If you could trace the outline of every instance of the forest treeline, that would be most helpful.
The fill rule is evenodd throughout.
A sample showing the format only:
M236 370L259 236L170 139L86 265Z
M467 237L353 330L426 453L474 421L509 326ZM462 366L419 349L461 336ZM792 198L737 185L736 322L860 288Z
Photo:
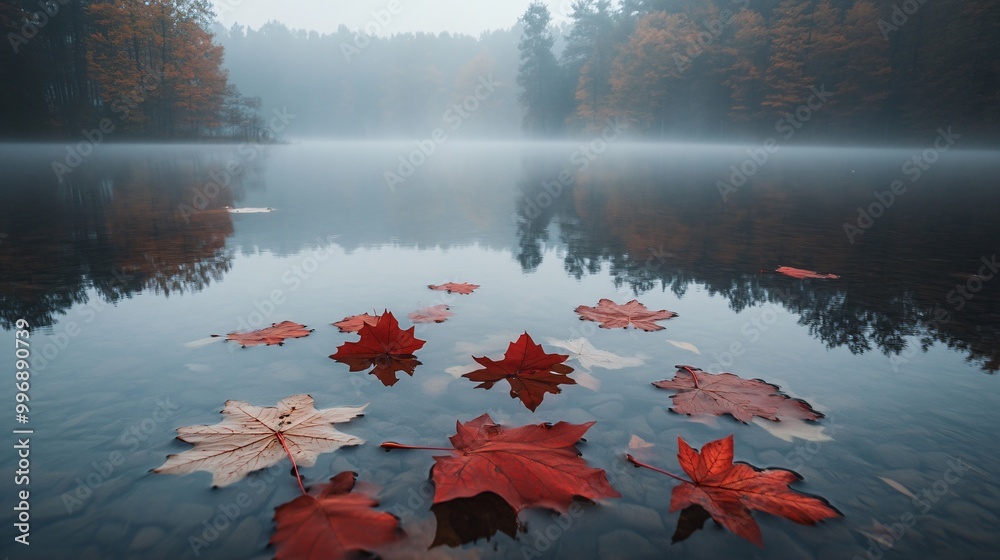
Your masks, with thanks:
M27 138L79 137L97 143L112 133L117 138L144 138L177 139L223 135L231 138L258 139L263 131L259 98L242 96L229 82L223 63L223 50L208 30L215 17L208 0L0 0L0 27L4 44L0 50L0 135Z
M254 30L237 24L227 29L216 23L207 0L0 0L0 19L7 45L0 49L0 133L22 135L33 133L74 135L105 117L139 135L173 138L213 135L252 137L266 132L260 117L262 104L299 116L288 135L307 136L430 138L436 131L483 137L573 137L602 130L610 118L628 122L630 134L653 139L764 139L825 142L923 142L939 128L951 127L967 143L1000 141L1000 42L994 40L1000 24L1000 2L989 0L576 0L557 26L546 5L535 1L511 27L473 36L444 33L393 33L394 12L378 9L367 24L326 34L289 28L275 21Z
M1000 43L993 38L1000 29L1000 3L990 0L576 0L557 26L545 3L533 3L513 27L474 37L444 33L392 34L392 14L381 20L376 12L365 28L377 34L370 37L343 27L331 34L292 30L275 21L255 30L239 26L216 30L235 84L276 105L294 107L310 119L295 125L302 134L374 137L385 136L426 137L445 123L447 111L473 96L479 77L489 77L498 85L489 98L473 104L460 124L465 134L484 136L576 136L603 129L609 117L630 121L630 133L654 139L765 139L830 142L923 142L948 125L967 142L1000 141Z
M941 127L951 126L970 135L997 138L996 125L1000 112L1000 42L994 40L1000 24L1000 3L987 0L624 0L617 7L608 0L579 0L573 4L572 26L559 57L548 48L553 44L547 7L537 1L525 12L520 75L528 129L540 133L603 127L604 120L617 115L654 137L710 138L773 135L779 140L801 137L828 140L921 138Z

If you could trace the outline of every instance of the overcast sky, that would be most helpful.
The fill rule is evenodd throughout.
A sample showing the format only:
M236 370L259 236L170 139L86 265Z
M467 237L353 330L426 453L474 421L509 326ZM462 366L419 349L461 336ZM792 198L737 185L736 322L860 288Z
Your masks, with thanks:
M371 24L377 35L421 31L438 33L442 31L466 33L475 36L485 30L511 27L526 9L531 0L394 0L280 0L213 0L219 20L228 28L235 22L257 28L269 20L279 20L291 28L302 28L327 33L334 32L341 23L352 29L362 29ZM564 20L573 0L545 0L556 23ZM385 12L390 2L399 6L397 13L384 25L377 23L373 12Z

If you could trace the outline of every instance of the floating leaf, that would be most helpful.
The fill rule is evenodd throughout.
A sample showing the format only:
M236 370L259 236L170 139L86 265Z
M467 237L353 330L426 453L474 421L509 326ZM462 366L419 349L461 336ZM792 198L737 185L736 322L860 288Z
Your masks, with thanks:
M642 438L634 434L631 437L628 445L629 449L634 451L636 450L652 448L655 445L646 441Z
M449 293L470 294L476 289L480 287L479 285L467 283L460 283L448 282L441 285L429 285L428 287L433 290L445 291Z
M667 339L667 342L674 346L700 355L701 353L699 349L694 345L690 343L672 340Z
M426 308L420 309L409 314L409 319L415 323L427 323L431 322L440 323L453 315L448 306L444 304L440 304Z
M585 337L575 339L561 340L550 338L546 340L548 344L562 348L569 352L569 359L576 359L582 368L588 369L595 367L614 370L642 365L647 357L640 355L631 357L618 355L612 352L597 349Z
M398 322L390 312L386 311L379 318L375 325L364 324L359 332L360 340L356 342L344 342L330 358L348 365L350 371L362 371L372 367L370 374L374 375L386 386L394 385L398 380L395 372L402 371L412 376L419 363L413 353L424 345L425 341L413 337L414 327L404 330L399 329Z
M465 374L461 376L480 383L477 388L490 389L497 381L506 380L511 386L510 394L512 398L518 398L533 412L542 401L546 393L557 394L561 392L560 384L575 384L575 381L567 376L574 369L562 364L569 356L558 354L546 354L540 345L536 344L527 333L523 333L516 342L511 342L502 360L495 361L486 357L472 357L476 362L485 367Z
M307 329L304 325L288 321L273 324L269 327L264 328L244 333L235 332L227 334L226 341L235 341L239 343L245 348L249 346L263 345L283 345L284 340L290 338L299 338L307 336L311 333L313 329Z
M804 420L818 420L824 415L816 411L805 401L792 398L781 393L778 386L756 379L745 379L731 373L711 374L690 366L680 365L673 379L652 383L659 388L678 391L672 398L674 405L672 411L685 414L709 414L720 415L729 414L741 422L748 423L754 415L776 422L783 417Z
M374 510L379 503L364 492L354 491L357 474L352 472L342 472L315 491L298 497L276 508L275 513L276 530L269 543L275 546L277 560L337 560L350 557L354 552L373 552L385 544L399 539L403 534L398 528L398 520L391 514Z
M918 500L917 496L915 495L902 484L894 480L884 477L877 477L891 487L901 493L914 500Z
M471 498L486 491L500 495L518 514L527 507L545 507L566 514L574 496L595 500L621 496L609 484L604 470L590 467L581 457L575 445L594 423L578 424L567 423L527 425L509 429L495 423L487 413L467 423L456 422L456 435L449 438L454 448L424 448L385 442L381 446L388 449L428 449L451 451L450 455L436 456L432 474L435 485L434 504L460 498Z
M359 332L365 324L375 326L381 316L379 315L370 315L367 313L349 316L340 321L332 324L342 332Z
M792 442L796 439L818 442L832 441L835 439L826 433L826 427L814 422L792 418L783 418L778 422L754 417L752 423L767 431L770 435L787 442Z
M581 320L589 320L599 322L601 328L626 328L630 324L637 328L648 332L664 329L653 321L669 319L677 316L677 314L667 310L651 311L637 300L633 300L623 305L618 304L608 299L600 299L597 307L579 306L575 310L580 316Z
M185 474L197 471L207 471L213 474L212 484L221 488L242 479L249 473L276 464L287 454L300 466L313 466L319 454L334 451L342 446L362 444L364 440L335 430L333 424L346 422L360 415L367 405L356 407L342 407L317 410L312 397L306 394L285 397L273 407L258 407L242 401L228 400L221 412L226 418L218 424L177 428L178 439L196 445L191 450L168 456L167 461L153 472L168 474Z
M734 451L733 435L709 442L699 452L693 449L678 436L678 460L682 469L690 476L689 480L644 463L628 454L627 459L635 465L651 469L679 480L681 484L673 488L670 507L671 512L697 505L707 511L713 519L737 535L761 547L763 543L759 527L751 516L751 510L763 511L801 524L812 525L824 519L843 515L822 498L792 490L788 485L802 479L797 473L783 469L760 469L745 463L733 463Z
M838 279L839 275L829 274L821 274L815 271L795 268L791 267L782 266L776 269L776 272L795 278L802 279Z

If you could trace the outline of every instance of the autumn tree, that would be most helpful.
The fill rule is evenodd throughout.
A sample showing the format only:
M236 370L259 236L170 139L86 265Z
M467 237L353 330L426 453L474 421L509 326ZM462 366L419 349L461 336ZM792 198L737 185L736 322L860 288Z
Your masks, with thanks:
M562 64L565 74L574 82L575 114L571 118L586 126L596 128L611 92L610 78L615 49L614 40L614 20L610 0L579 0L574 3L572 12L573 28L567 39L567 44L562 56Z
M554 40L548 28L551 17L547 7L542 2L534 1L519 20L525 26L519 43L520 59L517 78L517 83L521 90L519 98L524 110L523 129L531 135L544 135L555 131L558 127L559 116L556 107L558 100L559 68L552 50Z
M123 0L93 4L88 9L94 29L91 39L94 48L87 54L90 68L100 89L102 99L110 112L122 121L149 132L170 136L189 136L214 125L225 95L226 75L222 67L222 48L212 43L212 37L205 29L213 15L206 0Z
M888 92L889 64L889 46L877 28L870 23L878 19L878 10L871 0L860 0L845 11L829 0L824 0L817 7L816 17L817 25L813 72L818 86L825 86L834 94L822 110L822 121L831 125L834 134L858 133L875 134Z
M771 15L769 61L764 77L767 90L762 106L776 116L792 113L808 96L810 86L816 85L814 78L810 75L809 61L814 49L814 20L816 0L783 0Z
M764 17L754 10L742 9L733 16L731 21L732 33L731 41L724 48L728 58L727 64L720 69L723 73L724 83L730 89L731 101L728 113L730 118L737 124L758 122L762 116L762 104L766 91L764 78L768 67L769 36Z
M687 90L683 80L686 63L683 57L687 47L695 41L696 29L684 15L659 12L647 16L640 20L628 42L621 49L614 62L611 79L611 102L615 111L642 129L658 130L661 137L678 117L678 111L688 102L683 96Z

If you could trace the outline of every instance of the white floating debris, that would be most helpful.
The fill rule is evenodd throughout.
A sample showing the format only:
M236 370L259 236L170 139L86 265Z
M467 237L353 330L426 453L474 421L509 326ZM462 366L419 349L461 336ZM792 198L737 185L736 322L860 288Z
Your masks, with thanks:
M269 207L263 208L238 208L226 207L229 213L240 214L261 213L265 213L274 212L273 208Z
M470 365L459 365L450 367L445 369L445 372L457 378L467 373L474 371L480 367L478 364L474 364Z
M693 344L681 341L669 340L668 338L667 342L672 345L678 348L682 349L687 350L696 354L701 354L700 350Z
M834 438L825 432L825 427L812 422L796 419L783 419L779 422L775 422L757 417L753 417L752 422L762 428L773 436L789 443L793 442L793 438L816 442L833 441Z
M185 343L183 345L184 347L191 348L196 348L210 344L216 342L223 340L223 338L217 337L207 337L204 338Z

